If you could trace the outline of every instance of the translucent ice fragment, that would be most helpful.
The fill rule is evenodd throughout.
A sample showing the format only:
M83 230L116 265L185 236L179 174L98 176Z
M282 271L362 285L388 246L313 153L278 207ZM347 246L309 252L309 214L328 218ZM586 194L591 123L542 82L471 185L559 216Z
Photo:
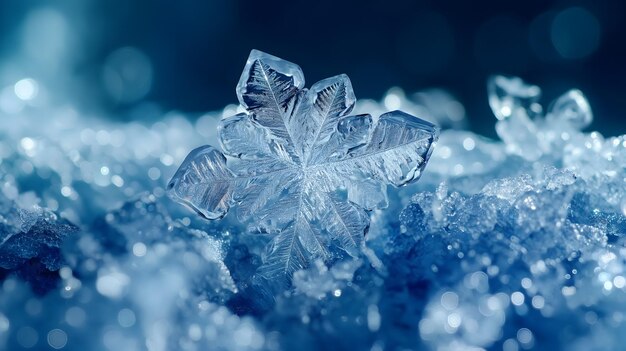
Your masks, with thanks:
M489 104L494 114L498 120L505 120L513 115L523 113L529 118L533 118L542 113L542 108L538 101L541 95L541 89L537 86L525 83L521 78L515 77L507 77L498 75L491 77L488 82Z
M533 178L526 174L523 174L519 176L510 178L495 179L484 186L482 193L488 196L494 196L512 203L514 201L522 194L533 190Z
M505 142L507 152L513 154L520 156L529 161L533 161L538 159L542 156L542 151L539 142L538 134L539 130L532 120L531 120L524 114L516 114L504 120L501 120L496 123L496 131L499 137Z
M196 149L191 152L183 162L178 170L170 182L168 188L175 197L195 210L201 215L209 219L217 219L222 217L227 213L231 191L232 174L226 166L226 160L223 154L216 149L210 146L205 146Z
M548 190L556 190L571 185L575 182L577 178L575 174L571 170L567 169L559 169L552 167L546 167L543 171L543 182L545 186Z
M538 129L534 122L533 118L541 113L541 105L537 102L541 93L539 87L524 83L520 78L514 77L495 76L489 79L488 84L489 103L494 114L498 120L496 124L496 130L501 139L505 142L509 153L518 155L529 161L536 160L541 157L542 153L538 137Z
M576 129L581 130L590 125L593 120L593 115L589 104L586 98L580 90L572 89L561 96L550 105L548 113L546 117L549 122L564 122Z
M336 254L357 256L363 244L363 237L369 226L368 210L386 206L385 184L401 186L419 179L439 135L438 130L433 124L399 111L389 112L375 119L368 115L350 115L356 100L348 76L340 75L323 80L313 85L310 90L304 89L304 76L297 65L255 50L250 55L237 88L238 98L248 112L223 119L219 129L221 144L230 161L218 150L208 145L192 151L169 183L169 195L212 220L225 215L231 205L238 204L238 218L255 220L259 229L276 234L269 246L259 273L271 280L288 276L305 267L315 258L328 259Z

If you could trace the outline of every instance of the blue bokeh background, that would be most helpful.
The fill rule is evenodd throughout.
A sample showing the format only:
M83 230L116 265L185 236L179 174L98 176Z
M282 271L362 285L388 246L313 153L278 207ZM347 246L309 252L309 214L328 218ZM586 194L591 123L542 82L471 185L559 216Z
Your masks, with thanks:
M253 47L299 63L307 74L308 83L342 72L350 75L359 98L380 98L390 86L399 86L408 91L441 86L451 91L465 106L471 129L494 138L493 119L487 103L485 81L491 73L518 75L544 88L545 104L567 89L576 86L586 93L597 117L591 128L609 136L625 133L622 113L626 108L623 85L626 80L626 52L624 47L626 4L618 1L484 1L479 3L466 1L385 0L342 1L332 0L306 1L182 0L174 2L161 0L79 0L45 1L2 0L0 4L0 52L3 61L21 51L28 51L34 61L22 60L23 67L0 67L0 84L10 84L25 75L54 81L52 85L86 110L97 110L119 119L150 118L152 110L144 105L137 110L139 101L155 101L161 109L197 112L217 109L236 101L234 90L243 62ZM123 47L133 47L141 56L137 64L141 86L128 98L119 98L126 93L116 92L115 79L106 78L107 65L115 64L115 52Z

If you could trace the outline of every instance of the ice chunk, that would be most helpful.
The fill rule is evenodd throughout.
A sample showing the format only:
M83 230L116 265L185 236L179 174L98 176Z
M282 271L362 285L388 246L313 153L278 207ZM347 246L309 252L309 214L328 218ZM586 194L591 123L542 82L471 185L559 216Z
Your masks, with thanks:
M501 139L506 143L507 149L510 153L518 155L528 160L535 160L541 157L542 153L538 137L538 129L532 118L541 114L542 109L538 102L541 92L539 87L527 84L517 77L494 76L489 79L488 84L489 103L494 114L498 120L496 124L496 130Z
M485 185L482 191L485 195L492 196L511 202L515 201L520 195L533 189L533 180L531 176L527 174L523 174L518 176L510 178L505 178L494 180Z
M341 75L323 80L313 85L310 90L303 89L304 79L301 71L297 65L255 50L250 55L237 89L241 104L247 108L247 113L224 119L219 129L225 152L235 159L229 164L221 152L209 146L192 151L168 185L172 197L196 210L206 218L215 219L224 216L231 205L237 203L240 220L255 220L260 230L277 233L268 248L264 265L259 272L270 280L289 276L306 266L314 258L328 259L341 256L343 252L357 257L363 244L363 237L369 225L369 217L366 211L385 205L384 186L389 183L397 187L410 183L420 178L438 137L438 129L431 123L398 111L387 113L374 120L370 115L349 115L356 101L348 76Z
M29 192L26 200L22 194L16 202L8 199L0 193L0 280L10 274L16 274L29 283L33 290L38 293L43 294L54 288L59 280L57 272L65 261L61 251L62 246L69 238L78 236L79 228L64 218L60 218L53 212L48 209L42 208L33 203L40 202Z
M9 270L18 269L28 260L35 259L44 265L46 269L53 271L58 270L63 260L60 253L60 248L65 238L77 233L79 229L67 220L58 218L56 214L48 210L37 207L21 208L15 203L2 197L0 202L11 207L7 212L3 212L0 216L0 259L0 267Z
M593 120L593 115L589 104L586 98L580 90L572 89L561 96L550 105L546 118L549 122L563 122L574 129L581 130L589 126Z
M612 317L604 317L603 313L616 311L612 301L623 299L624 277L624 250L610 244L612 234L624 229L624 220L617 206L609 206L610 198L598 198L592 194L604 191L606 184L582 181L569 170L546 167L534 173L491 181L479 194L469 196L448 191L444 184L435 191L417 194L401 215L403 233L394 237L393 254L386 261L396 283L400 280L421 287L436 287L422 314L417 316L421 339L435 349L490 348L501 343L531 346L534 336L553 330L549 322L558 316L569 316L574 323L613 323ZM558 344L571 342L561 337L550 337L549 341ZM577 340L589 340L590 335L583 331ZM519 319L534 329L520 328ZM613 327L600 326L611 331ZM440 247L433 249L433 242Z
M525 83L522 79L517 77L493 76L488 80L489 103L494 114L498 120L505 120L515 115L522 114L531 119L541 114L542 108L538 101L541 95L541 89L537 86Z

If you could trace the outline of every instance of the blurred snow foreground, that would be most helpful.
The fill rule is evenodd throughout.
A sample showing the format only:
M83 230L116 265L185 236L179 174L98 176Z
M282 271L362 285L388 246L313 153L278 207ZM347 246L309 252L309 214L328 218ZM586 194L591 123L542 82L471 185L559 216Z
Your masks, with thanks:
M626 136L605 139L599 134L581 132L592 120L592 112L582 92L572 89L542 109L540 88L511 77L490 78L488 88L500 141L493 141L461 129L465 125L463 107L447 93L435 89L407 95L395 88L381 101L355 101L348 79L343 75L314 84L307 92L298 66L254 52L241 80L256 85L237 88L243 107L230 106L219 112L205 114L193 122L181 114L169 113L153 124L119 123L81 115L70 107L38 103L36 92L46 88L26 79L0 99L0 106L20 106L0 118L0 350L311 350L324 349L379 350L578 350L619 349L625 342L626 314ZM311 116L295 139L269 117L290 112L299 105L310 110L292 116ZM279 108L269 112L254 73L264 71L280 83ZM279 244L286 234L296 241L298 260L287 266ZM234 204L238 213L210 222L167 198L168 191L206 217L219 219ZM437 127L402 113L383 114L395 108L424 118L443 129L425 169ZM221 177L221 182L193 188L200 176ZM264 176L280 164L287 169L282 176ZM205 143L221 144L224 154L207 146L187 154ZM348 115L355 102L354 113L370 113L381 118ZM334 124L319 116L325 105ZM348 217L351 228L337 228ZM285 95L303 102L280 100ZM404 142L413 147L392 148Z

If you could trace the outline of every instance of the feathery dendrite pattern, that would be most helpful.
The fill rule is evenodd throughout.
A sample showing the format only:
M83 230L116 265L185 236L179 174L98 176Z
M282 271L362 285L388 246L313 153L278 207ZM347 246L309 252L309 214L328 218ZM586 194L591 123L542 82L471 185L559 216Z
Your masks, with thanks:
M256 229L275 234L268 248L259 275L272 280L288 278L296 271L306 266L313 259L331 260L334 252L344 252L352 256L359 255L369 223L369 210L387 207L386 185L403 186L419 178L429 158L439 134L438 128L426 121L399 111L386 113L377 118L367 115L349 115L356 100L350 81L346 75L340 75L317 82L309 89L304 88L304 76L299 66L262 52L252 50L237 87L238 102L248 111L222 120L218 130L223 152L209 145L194 150L188 155L168 185L170 195L208 219L220 219L236 204L238 218L243 221L252 221Z

